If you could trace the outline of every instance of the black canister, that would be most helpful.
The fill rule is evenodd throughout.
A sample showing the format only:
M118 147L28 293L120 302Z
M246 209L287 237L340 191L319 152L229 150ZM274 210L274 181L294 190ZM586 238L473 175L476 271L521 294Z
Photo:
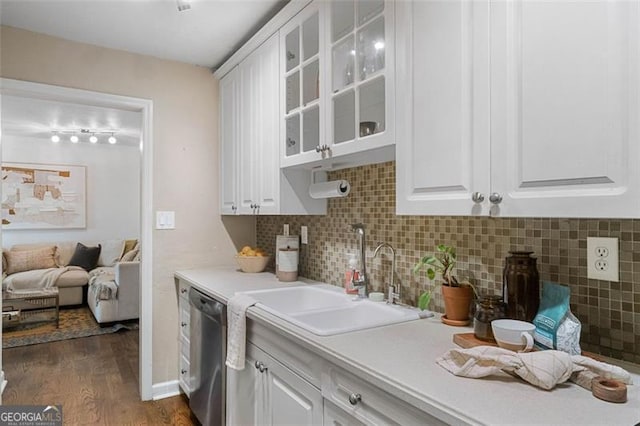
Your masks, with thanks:
M536 264L537 260L531 256L534 253L530 251L510 251L510 256L506 257L506 262L503 274L503 299L507 306L507 317L528 322L532 322L538 310L540 301L540 290L539 277Z

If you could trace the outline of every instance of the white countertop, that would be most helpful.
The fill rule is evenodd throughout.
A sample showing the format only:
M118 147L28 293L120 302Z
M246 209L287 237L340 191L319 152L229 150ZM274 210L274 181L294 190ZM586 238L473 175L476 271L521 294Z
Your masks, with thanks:
M634 374L634 385L628 387L628 402L624 404L608 403L597 399L588 391L570 382L559 385L551 391L542 390L506 374L489 378L475 379L457 377L437 365L434 360L456 345L452 342L453 334L472 331L471 328L446 326L436 318L426 319L327 337L317 336L286 322L257 307L248 310L248 317L273 327L283 334L294 338L323 357L375 384L384 390L446 421L475 424L509 424L634 425L640 421L640 375ZM308 280L292 283L280 283L272 273L247 274L228 268L212 268L176 272L176 277L186 280L196 288L225 303L236 292L314 283Z

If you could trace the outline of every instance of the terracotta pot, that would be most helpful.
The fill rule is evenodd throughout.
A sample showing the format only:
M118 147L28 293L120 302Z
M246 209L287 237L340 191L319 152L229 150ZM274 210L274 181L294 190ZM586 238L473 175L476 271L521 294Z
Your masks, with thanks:
M468 320L469 318L470 305L473 298L473 289L469 286L453 287L442 285L441 288L445 306L445 312L447 319L454 321L461 321Z

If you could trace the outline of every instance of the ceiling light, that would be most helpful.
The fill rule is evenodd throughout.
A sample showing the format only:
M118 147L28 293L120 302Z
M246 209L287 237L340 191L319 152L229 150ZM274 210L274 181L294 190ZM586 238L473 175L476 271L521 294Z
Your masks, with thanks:
M54 133L51 137L51 141L54 143L58 143L60 140L60 139L59 135L55 132Z
M108 139L108 141L110 144L114 144L118 141L117 140L112 133L111 135Z
M70 137L70 141L73 143L78 143L79 141L79 140L78 136L74 134Z
M177 0L177 5L178 11L182 11L189 10L191 7L190 0Z
M98 139L95 135L96 134L92 134L89 138L89 142L93 144L97 143Z

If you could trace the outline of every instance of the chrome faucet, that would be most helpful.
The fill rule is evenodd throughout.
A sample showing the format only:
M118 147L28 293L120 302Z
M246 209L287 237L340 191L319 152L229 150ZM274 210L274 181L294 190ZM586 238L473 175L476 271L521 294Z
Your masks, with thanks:
M366 255L365 232L365 227L363 223L351 224L351 228L358 236L361 269L358 274L358 278L356 280L356 269L353 270L351 276L351 287L358 289L358 298L364 298L368 297L368 279L366 269Z
M390 280L388 286L388 296L387 303L392 304L399 304L401 301L400 285L396 286L395 281L395 269L396 253L394 248L389 244L385 242L381 242L376 248L373 255L374 259L378 254L382 248L386 247L390 249L392 253L392 263L390 275Z

